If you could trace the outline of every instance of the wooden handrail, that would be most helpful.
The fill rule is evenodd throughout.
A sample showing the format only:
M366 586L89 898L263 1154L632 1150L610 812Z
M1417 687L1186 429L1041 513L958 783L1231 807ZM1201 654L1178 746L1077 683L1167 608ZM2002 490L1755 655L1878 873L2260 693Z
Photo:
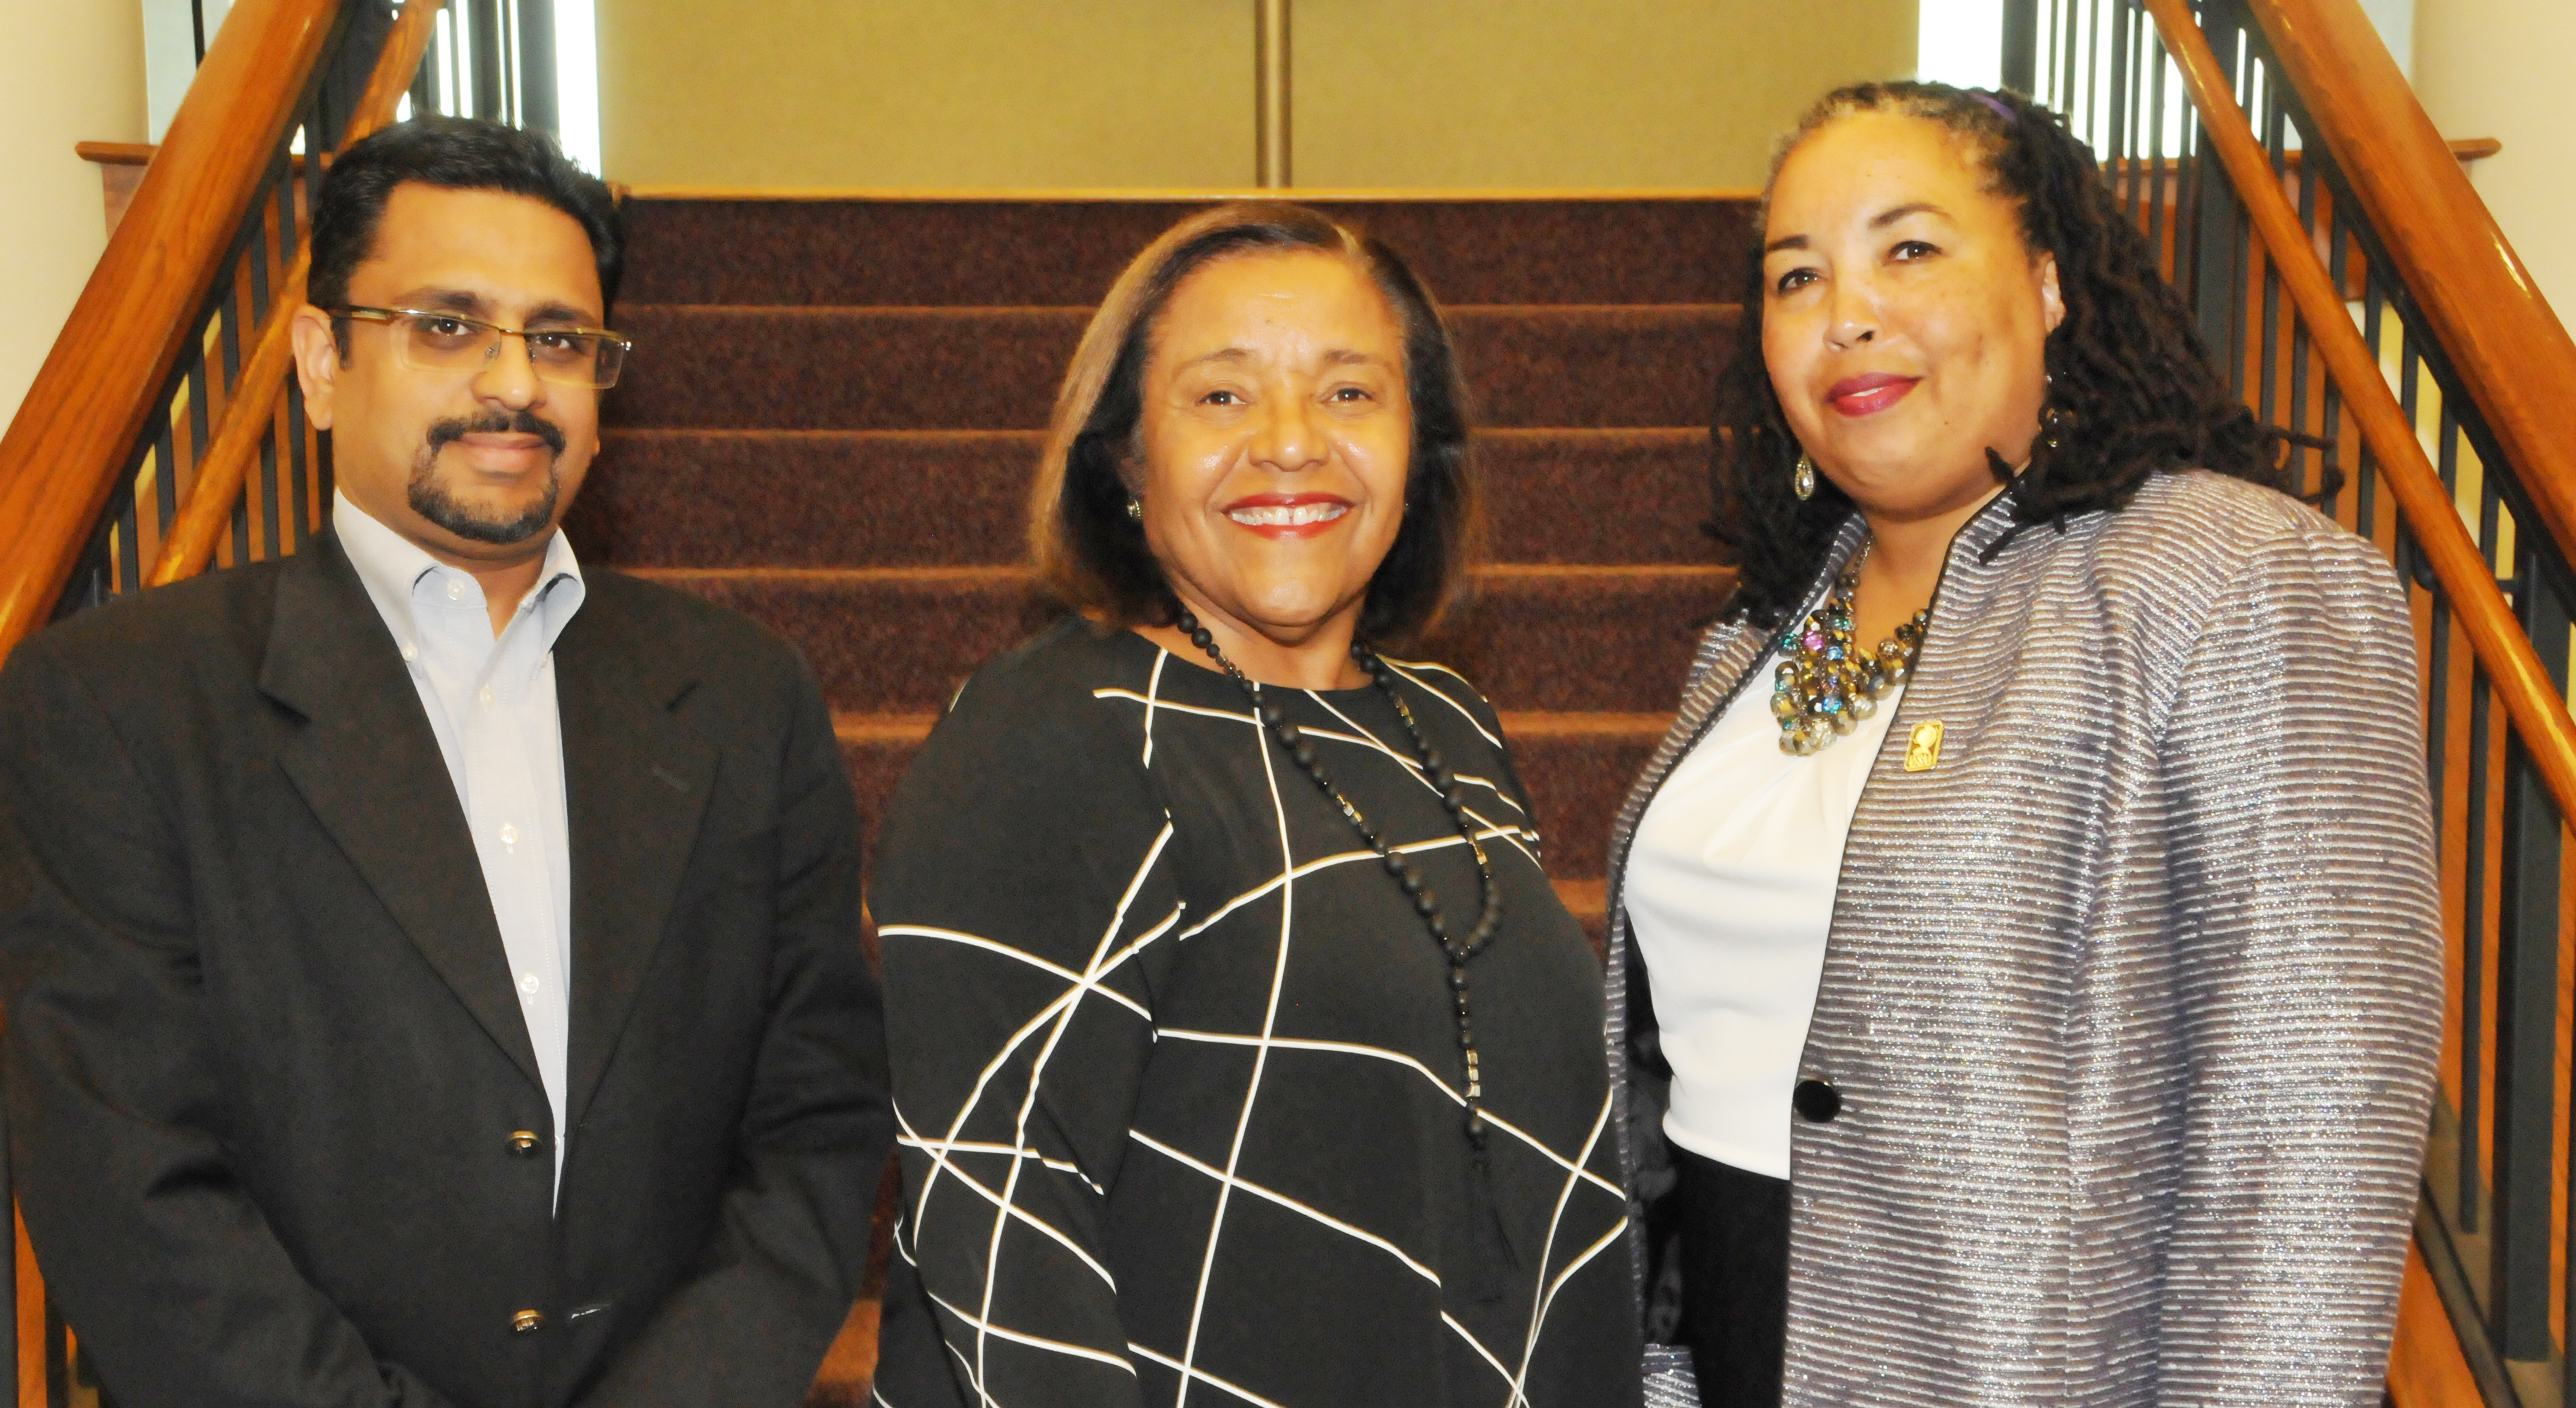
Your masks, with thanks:
M211 561L275 415L293 359L291 320L304 301L311 253L308 240L299 245L277 289L256 342L200 458L192 487L144 583L147 587L165 585L203 571ZM344 134L340 149L390 123L428 47L442 0L414 0L404 6Z
M2122 157L2105 164L2121 176L2139 170L2160 171L2169 175L2178 174L2190 165L2193 157L2176 156L2148 159ZM2465 165L2499 155L2504 147L2500 138L2449 139L2444 144L2455 160ZM2304 166L2304 149L2279 153L2285 171L2297 172ZM106 144L82 143L82 149ZM108 158L90 157L106 165Z
M2342 396L2422 552L2450 599L2453 616L2459 622L2562 815L2576 816L2576 723L2497 586L2493 570L2477 546L2310 242L2309 233L2289 203L2186 0L2145 0L2240 200ZM2436 136L2430 139L2445 164L2452 161ZM2350 0L2307 0L2326 5Z
M2567 408L2576 405L2576 341L2572 341L2426 114L2357 0L2247 0L2247 8L2318 131L2309 136L2327 147L2438 344L2460 377L2550 536L2567 552L2576 553L2576 439L2565 433Z
M233 242L332 32L340 0L237 0L207 54L161 145L166 159L153 162L0 444L0 530L9 545L0 555L0 658L47 619L195 327L195 316L233 253Z

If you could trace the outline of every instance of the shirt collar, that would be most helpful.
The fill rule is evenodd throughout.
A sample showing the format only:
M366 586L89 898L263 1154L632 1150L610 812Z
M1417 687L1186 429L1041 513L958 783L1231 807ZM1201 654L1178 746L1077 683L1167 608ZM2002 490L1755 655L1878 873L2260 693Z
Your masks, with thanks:
M413 609L413 595L423 578L440 575L466 579L479 600L479 586L468 573L446 566L414 543L382 524L335 489L332 520L335 533L374 605L408 660L416 652L419 632ZM567 537L558 528L551 538L532 597L537 602L544 647L549 650L587 597L580 565Z

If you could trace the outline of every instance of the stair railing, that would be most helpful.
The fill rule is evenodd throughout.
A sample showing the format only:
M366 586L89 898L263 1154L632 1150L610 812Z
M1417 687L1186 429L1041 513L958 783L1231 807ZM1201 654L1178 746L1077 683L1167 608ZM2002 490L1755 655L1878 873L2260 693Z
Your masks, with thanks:
M2236 388L2265 421L2332 447L2293 447L2296 472L2330 516L2388 550L2411 586L2422 666L2427 752L2440 842L2449 981L2442 1070L2390 1389L2396 1403L2576 1408L2565 1344L2568 1113L2561 1082L2562 953L2572 941L2567 818L2576 814L2576 731L2567 709L2576 532L2576 347L2539 294L2355 0L2018 0L2007 11L2007 79L2064 114L2105 160L2105 177L2160 254Z
M73 311L0 443L0 521L11 537L0 562L0 660L24 637L59 615L205 567L292 554L325 522L331 496L327 444L308 427L290 367L288 322L303 297L308 212L329 153L391 121L420 69L440 0L236 0ZM24 1408L103 1400L72 1333L48 1298L22 1223L0 1278L16 1333L0 1335L1 1367Z

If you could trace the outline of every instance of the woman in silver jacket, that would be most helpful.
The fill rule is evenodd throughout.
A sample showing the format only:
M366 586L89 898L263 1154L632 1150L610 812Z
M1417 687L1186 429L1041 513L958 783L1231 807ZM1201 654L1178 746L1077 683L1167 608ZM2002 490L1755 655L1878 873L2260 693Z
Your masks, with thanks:
M2277 443L2229 393L2143 239L2115 207L2090 152L2049 113L2016 97L1896 83L1834 93L1786 144L1765 196L1762 264L1717 424L1719 524L1740 568L1735 590L1701 645L1675 725L1622 810L1611 860L1610 1040L1655 1402L1707 1405L2378 1404L2409 1232L2439 1036L2442 979L2434 862L2408 598L2378 551L2285 494Z

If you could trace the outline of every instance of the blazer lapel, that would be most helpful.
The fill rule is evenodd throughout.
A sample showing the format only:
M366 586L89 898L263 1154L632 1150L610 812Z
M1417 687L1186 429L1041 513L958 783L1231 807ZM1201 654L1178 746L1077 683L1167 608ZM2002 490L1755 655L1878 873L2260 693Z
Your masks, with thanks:
M555 667L571 851L573 968L568 1059L567 1121L577 1126L599 1084L656 951L679 891L717 774L718 750L674 715L671 708L695 685L694 677L671 668L668 648L631 636L619 616L616 583L596 580L586 603L555 643Z
M473 1016L533 1084L542 1084L481 870L447 764L395 644L334 536L326 534L281 565L275 611L259 678L262 691L305 718L304 727L279 755L280 768L400 926Z

